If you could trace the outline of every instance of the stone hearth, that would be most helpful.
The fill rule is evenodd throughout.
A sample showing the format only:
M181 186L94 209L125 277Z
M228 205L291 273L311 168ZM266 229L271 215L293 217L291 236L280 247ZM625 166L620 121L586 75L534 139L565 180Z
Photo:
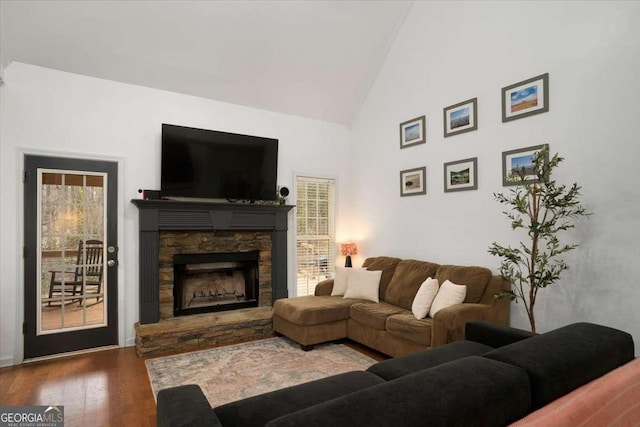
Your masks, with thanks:
M255 308L236 310L228 312L211 313L177 317L156 323L147 325L135 324L136 336L136 351L139 356L147 356L188 351L212 347L218 345L229 344L273 336L272 319L272 307Z

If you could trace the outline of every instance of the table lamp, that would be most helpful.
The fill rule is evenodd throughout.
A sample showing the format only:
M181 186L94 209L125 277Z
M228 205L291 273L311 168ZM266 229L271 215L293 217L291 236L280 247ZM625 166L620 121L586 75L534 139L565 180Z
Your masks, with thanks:
M346 242L348 243L341 243L340 246L341 254L346 257L345 263L345 267L352 267L351 255L353 255L357 254L357 247L355 243L351 242Z

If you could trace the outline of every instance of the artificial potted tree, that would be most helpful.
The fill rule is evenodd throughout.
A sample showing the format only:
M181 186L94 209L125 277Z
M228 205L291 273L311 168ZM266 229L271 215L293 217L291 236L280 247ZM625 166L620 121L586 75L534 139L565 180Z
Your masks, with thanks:
M514 169L510 171L508 179L514 187L506 195L502 193L494 193L495 200L511 209L502 212L510 219L512 230L523 229L528 237L516 247L504 246L495 242L489 247L489 253L502 259L499 271L504 278L510 281L511 289L496 295L496 299L522 300L530 322L532 332L537 332L534 311L537 295L540 290L556 283L561 273L569 267L562 258L563 254L576 248L577 244L560 244L559 233L574 228L574 220L579 217L591 215L580 204L579 199L581 187L575 183L570 187L557 184L551 177L553 171L564 159L556 154L549 160L548 146L545 145L533 155L533 173L529 174L523 169Z

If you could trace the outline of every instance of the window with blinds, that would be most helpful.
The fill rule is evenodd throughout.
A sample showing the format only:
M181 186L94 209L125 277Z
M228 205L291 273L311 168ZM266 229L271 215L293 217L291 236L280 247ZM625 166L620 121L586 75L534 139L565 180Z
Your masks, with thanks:
M329 277L333 277L335 261L335 180L297 176L296 181L296 248L297 270L297 296L313 295L317 283Z

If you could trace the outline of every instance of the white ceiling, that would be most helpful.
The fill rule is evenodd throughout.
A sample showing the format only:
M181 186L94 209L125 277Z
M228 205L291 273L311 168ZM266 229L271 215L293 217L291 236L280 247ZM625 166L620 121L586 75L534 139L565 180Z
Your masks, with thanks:
M14 61L90 76L197 96L247 106L349 125L367 94L389 49L411 6L412 1L56 1L0 1L2 67Z

